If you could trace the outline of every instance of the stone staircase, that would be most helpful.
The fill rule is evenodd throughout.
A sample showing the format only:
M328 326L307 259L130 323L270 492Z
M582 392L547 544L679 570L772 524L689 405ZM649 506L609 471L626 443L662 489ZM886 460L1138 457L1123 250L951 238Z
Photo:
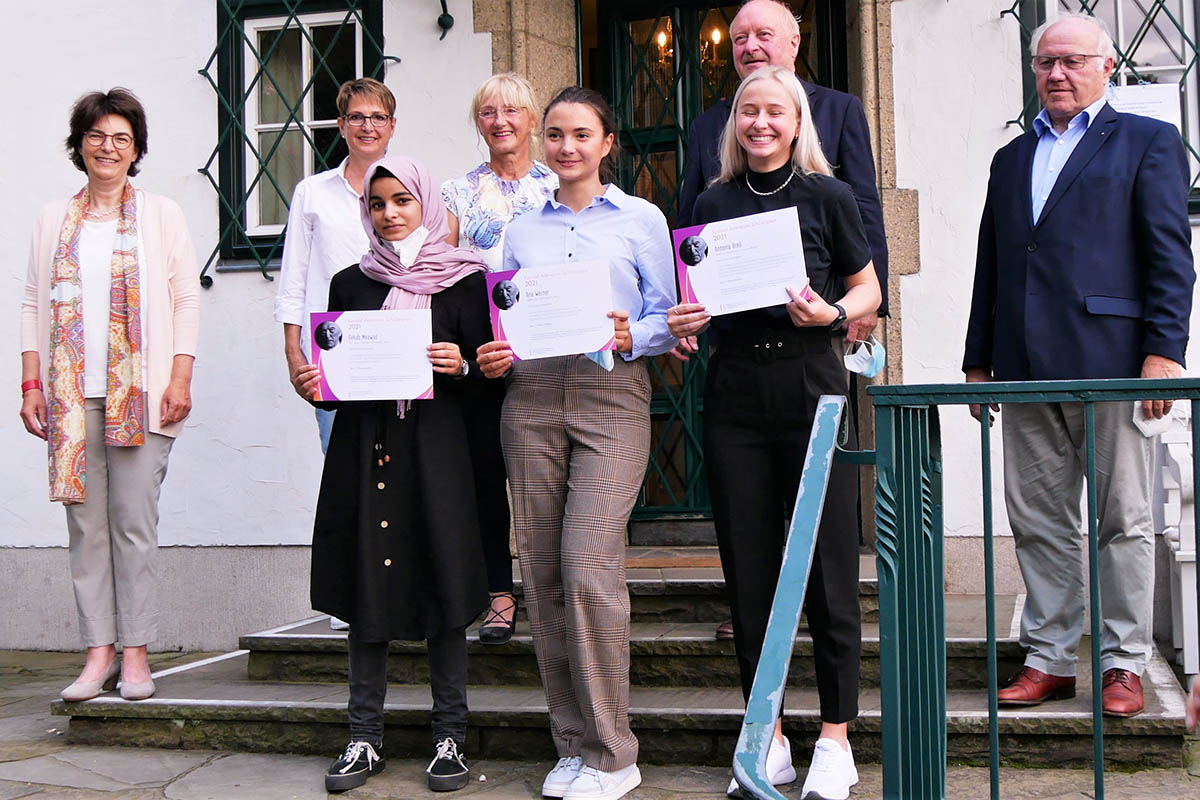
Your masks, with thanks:
M111 693L85 703L54 703L54 713L70 717L70 740L77 743L322 754L335 754L346 741L346 639L321 616L241 637L239 650L156 674L158 693L150 700L131 704ZM713 548L630 548L628 578L632 606L631 669L631 721L641 743L641 760L650 763L729 764L743 712L732 643L713 639L714 625L726 615L721 595L723 584ZM471 713L468 750L475 758L554 759L528 624L521 618L514 639L504 646L481 645L469 631ZM956 761L985 762L987 757L986 647L983 596L950 595L946 598L948 753ZM1091 762L1090 665L1083 663L1077 698L1000 715L1001 752L1011 764L1087 766ZM1156 655L1145 677L1147 712L1130 720L1105 719L1105 749L1108 762L1125 766L1179 766L1184 759L1183 694L1167 664ZM391 645L386 721L388 754L424 756L429 748L427 666L422 644L396 642ZM864 616L860 717L851 727L857 760L867 762L880 758L878 595L872 558L863 556L860 596ZM802 620L789 675L785 723L797 754L811 750L819 725L810 638ZM1002 680L1020 667L1021 654L1015 638L1022 597L997 597L998 654Z

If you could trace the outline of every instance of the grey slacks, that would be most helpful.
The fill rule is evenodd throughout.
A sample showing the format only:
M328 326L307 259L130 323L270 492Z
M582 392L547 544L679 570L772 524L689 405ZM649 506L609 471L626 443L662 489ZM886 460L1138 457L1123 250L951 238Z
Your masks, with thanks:
M1027 650L1026 665L1055 676L1072 676L1076 674L1077 654L1084 619L1086 552L1080 502L1085 485L1087 459L1083 404L1021 404L1002 407L1006 504L1027 594L1022 620L1020 642ZM1151 444L1132 423L1132 403L1108 403L1095 406L1095 423L1099 572L1102 615L1101 670L1120 668L1141 675L1150 654L1154 564L1153 527L1149 504Z
M88 648L118 643L129 646L142 646L154 640L157 634L156 573L158 502L174 438L147 432L145 445L133 447L104 446L104 398L88 398L86 402L86 502L65 506L69 540L69 559L83 644Z
M613 372L607 372L582 355L517 362L510 377L502 415L502 441L510 484L520 565L537 658L549 709L552 735L559 757L582 755L585 764L608 773L637 762L638 743L628 724L630 608L625 569L626 525L642 483L648 459L650 434L650 384L645 364L616 357Z

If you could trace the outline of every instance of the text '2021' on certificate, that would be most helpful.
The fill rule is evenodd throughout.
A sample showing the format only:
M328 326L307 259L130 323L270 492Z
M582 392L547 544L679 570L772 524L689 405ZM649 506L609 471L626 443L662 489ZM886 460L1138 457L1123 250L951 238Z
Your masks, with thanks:
M799 221L795 208L784 208L736 218L678 229L672 232L679 285L683 303L703 303L710 314L718 315L785 304L790 300L786 290L789 286L801 292L808 282Z
M610 269L605 261L580 261L556 266L534 267L490 273L486 277L493 334L497 339L508 341L516 361L608 350L615 348L615 330L613 320L607 316L613 307Z
M432 322L431 309L421 309L326 312L312 313L310 323L313 363L319 368L320 379L316 401L409 400L433 398L433 373L427 349L432 342Z

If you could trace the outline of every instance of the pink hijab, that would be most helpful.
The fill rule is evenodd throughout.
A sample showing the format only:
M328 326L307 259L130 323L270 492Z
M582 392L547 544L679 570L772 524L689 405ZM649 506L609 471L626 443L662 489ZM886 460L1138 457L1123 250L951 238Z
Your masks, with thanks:
M431 295L451 286L472 273L486 271L485 262L474 252L447 244L445 240L450 231L440 193L433 185L427 169L419 162L409 157L388 155L371 164L364 176L363 191L360 201L360 216L369 241L369 250L360 260L360 270L369 277L392 287L383 304L382 309L429 308ZM423 225L429 232L412 266L405 267L389 242L382 239L374 229L369 204L371 180L380 169L385 169L398 179L421 204Z

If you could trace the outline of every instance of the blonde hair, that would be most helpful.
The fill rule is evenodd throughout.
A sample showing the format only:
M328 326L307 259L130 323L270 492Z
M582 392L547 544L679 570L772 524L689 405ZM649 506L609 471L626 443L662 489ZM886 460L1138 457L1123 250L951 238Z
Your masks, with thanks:
M832 176L833 170L821 149L819 137L812 121L806 92L793 71L781 67L769 66L759 68L743 80L734 97L732 110L720 139L720 171L716 180L725 184L748 171L748 159L736 135L738 111L741 98L747 87L759 81L772 79L782 85L794 102L799 124L796 138L792 145L792 168L801 175L815 173Z
M525 109L535 123L538 119L538 106L532 86L527 79L513 72L504 72L493 75L485 80L474 93L469 112L471 121L481 133L478 114L484 102L496 95L502 105Z

